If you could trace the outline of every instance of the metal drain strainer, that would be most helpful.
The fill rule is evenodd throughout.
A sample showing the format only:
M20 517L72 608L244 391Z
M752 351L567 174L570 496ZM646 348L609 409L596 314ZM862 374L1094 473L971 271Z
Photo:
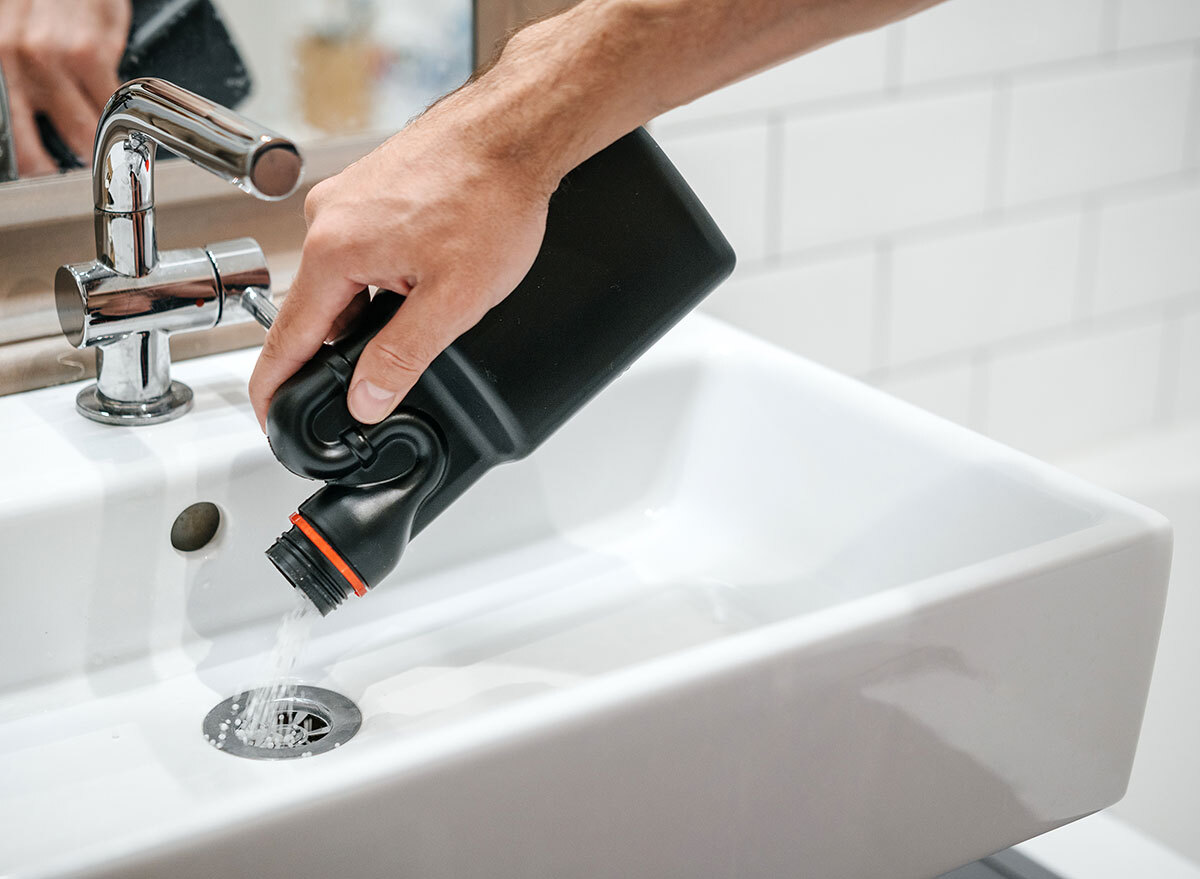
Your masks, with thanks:
M236 733L252 693L248 691L229 698L215 706L205 717L202 728L206 740L227 753L251 759L273 760L312 756L332 750L348 741L359 729L362 719L361 713L355 704L343 695L326 689L304 685L295 685L287 694L273 700L271 740L273 747L262 746L242 739Z

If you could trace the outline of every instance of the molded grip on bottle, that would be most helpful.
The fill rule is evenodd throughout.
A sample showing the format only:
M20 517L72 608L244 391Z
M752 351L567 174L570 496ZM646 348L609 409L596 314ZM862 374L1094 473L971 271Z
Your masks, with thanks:
M447 450L441 432L424 413L403 406L376 425L361 424L349 414L345 398L356 362L370 340L403 303L402 295L380 290L343 340L326 346L278 390L268 412L268 438L274 454L292 473L329 483L301 505L290 530L284 533L266 553L279 570L326 615L352 592L362 594L394 569L411 536L413 522L422 504L437 488L446 472Z
M267 425L268 440L276 457L291 471L306 478L351 485L359 485L383 482L401 475L416 465L414 444L409 423L415 414L402 408L374 426L361 424L351 416L345 401L357 359L378 330L383 327L403 303L403 297L389 291L379 291L343 340L324 347L276 392L268 412Z

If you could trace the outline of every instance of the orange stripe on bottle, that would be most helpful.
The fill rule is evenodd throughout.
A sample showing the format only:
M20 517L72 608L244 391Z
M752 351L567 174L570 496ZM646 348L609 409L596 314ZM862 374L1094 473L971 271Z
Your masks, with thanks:
M351 585L356 595L361 596L366 595L367 587L349 565L323 537L298 512L291 515L289 519L317 548L334 566Z

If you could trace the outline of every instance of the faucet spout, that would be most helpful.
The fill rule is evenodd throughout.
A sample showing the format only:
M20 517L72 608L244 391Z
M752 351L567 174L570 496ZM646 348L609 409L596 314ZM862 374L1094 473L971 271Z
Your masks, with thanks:
M102 113L95 142L93 191L96 210L111 213L134 213L153 207L153 171L155 144L171 150L252 195L265 200L279 200L291 194L299 184L303 162L293 142L231 110L159 78L141 78L127 82L113 94Z

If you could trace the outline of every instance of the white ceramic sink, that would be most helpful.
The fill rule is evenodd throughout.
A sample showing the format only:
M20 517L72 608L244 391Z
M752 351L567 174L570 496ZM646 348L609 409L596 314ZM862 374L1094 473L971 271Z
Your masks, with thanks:
M1111 804L1122 795L1133 757L1160 623L1170 556L1170 529L1159 515L710 320L694 315L527 461L495 470L416 540L393 578L317 623L299 677L350 696L363 710L363 729L343 748L311 759L265 762L237 759L204 743L200 723L211 706L257 679L292 591L261 554L313 488L275 463L252 417L243 389L256 353L238 352L175 366L196 392L196 410L175 423L134 429L95 425L74 414L71 385L0 399L0 656L0 874L19 876L396 876L494 879L780 877L924 879ZM167 535L177 512L205 499L225 514L215 542L190 555L172 549Z

